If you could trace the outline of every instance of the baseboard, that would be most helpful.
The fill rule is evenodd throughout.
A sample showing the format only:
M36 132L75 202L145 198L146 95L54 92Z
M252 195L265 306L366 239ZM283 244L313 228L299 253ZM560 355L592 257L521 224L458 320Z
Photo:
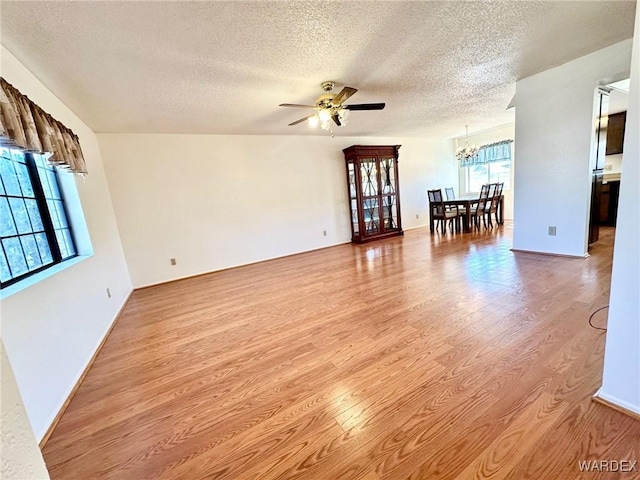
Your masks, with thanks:
M528 250L519 249L511 248L510 251L517 253L526 253L539 255L559 257L569 258L584 259L590 257L589 253L582 255L577 255L563 254L547 252Z
M421 224L406 228L403 227L403 231L405 232L422 228L428 228L429 226L429 224L427 223L425 224Z
M625 402L617 400L602 394L601 389L600 389L593 395L592 399L594 402L599 403L606 406L635 419L640 421L640 411L636 411L636 410L633 406L629 405Z
M110 326L88 363L56 415L51 424L40 441L39 444L41 451L54 431L62 416L65 412L80 386L96 359L111 333L122 312L126 306L133 292L133 290L128 294Z
M187 275L175 278L134 287L134 291L172 283L183 280L195 278L201 276L222 272L246 266L259 264L271 261L294 256L335 247L338 246L352 243L350 240L349 241L341 242L325 246L318 248L314 248L284 255L271 257L256 261L239 264L224 268L211 270Z

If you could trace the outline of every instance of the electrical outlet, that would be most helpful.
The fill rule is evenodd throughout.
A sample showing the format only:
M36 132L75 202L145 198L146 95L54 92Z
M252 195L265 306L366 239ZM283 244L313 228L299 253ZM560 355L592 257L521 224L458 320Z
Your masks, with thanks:
M111 295L110 288L108 288L106 289L107 297L110 298L111 298Z
M419 217L419 214L416 214L416 219L420 218Z
M170 264L173 266L177 265L176 264L176 260L175 258L171 258L170 260Z
M609 171L611 171L613 167L613 165L609 164L607 165L605 165L604 170Z
M551 236L556 236L556 226L549 226L548 229L548 235Z
M327 236L327 231L325 230L323 230L323 236Z

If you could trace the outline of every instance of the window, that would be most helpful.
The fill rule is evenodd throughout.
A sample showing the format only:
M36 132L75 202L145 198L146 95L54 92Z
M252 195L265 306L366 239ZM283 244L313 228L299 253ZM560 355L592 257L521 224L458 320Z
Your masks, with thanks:
M507 139L480 147L476 155L471 157L461 159L460 164L460 174L461 190L467 193L476 193L481 191L482 185L493 183L504 183L504 190L510 190L510 185L512 162L512 146L513 140Z
M511 160L497 162L484 164L479 164L467 167L463 167L466 171L466 178L467 192L479 192L482 185L489 183L496 183L503 182L505 191L510 189L511 165Z
M58 169L48 163L45 155L26 153L16 149L0 148L0 280L2 288L9 286L31 275L76 256L77 252L58 178Z

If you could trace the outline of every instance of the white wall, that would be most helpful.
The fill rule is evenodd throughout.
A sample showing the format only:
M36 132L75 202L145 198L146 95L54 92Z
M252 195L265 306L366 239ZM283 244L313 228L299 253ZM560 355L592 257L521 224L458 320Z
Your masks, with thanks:
M630 98L627 117L619 200L612 275L603 378L603 384L598 396L640 415L640 192L638 188L640 182L640 7L636 11L635 34L633 45Z
M594 130L594 92L598 85L626 78L629 74L632 41L628 40L585 56L558 67L518 81L516 87L515 157L517 161L514 191L514 236L513 247L517 249L580 256L587 254L587 234L591 184L591 143ZM557 236L548 236L548 226L557 226Z
M455 149L465 146L467 142L471 145L481 146L508 139L515 140L515 124L510 124L482 132L455 139ZM513 219L513 197L514 173L516 166L516 159L514 153L514 143L512 146L511 188L503 190L504 198L504 219ZM463 188L465 180L466 168L459 168L459 191ZM481 192L473 192L478 194Z
M70 128L79 136L89 173L85 180L76 176L78 191L94 252L93 256L3 300L1 304L1 326L2 336L33 430L38 441L42 438L99 344L131 290L131 286L95 134L34 77L16 58L3 48L2 53L2 76L41 107ZM111 288L112 298L107 298L106 287Z
M0 337L0 452L0 478L5 480L48 479L49 477L45 464L32 430L8 359L6 355L3 342Z
M353 144L400 144L399 171L403 229L428 223L426 189L432 186L448 186L456 182L457 172L450 141L388 138L332 138L323 132L318 136L255 136L98 134L99 141L127 260L133 283L137 287L346 242L351 239L343 149ZM176 258L177 266L171 266L169 258Z

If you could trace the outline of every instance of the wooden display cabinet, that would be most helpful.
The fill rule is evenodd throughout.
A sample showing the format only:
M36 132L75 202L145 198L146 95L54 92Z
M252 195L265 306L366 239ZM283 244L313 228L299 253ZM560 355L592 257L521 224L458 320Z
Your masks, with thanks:
M385 146L371 146L355 145L343 150L345 157L352 232L352 241L356 243L362 243L382 238L403 235L401 224L398 167L398 152L401 145Z

